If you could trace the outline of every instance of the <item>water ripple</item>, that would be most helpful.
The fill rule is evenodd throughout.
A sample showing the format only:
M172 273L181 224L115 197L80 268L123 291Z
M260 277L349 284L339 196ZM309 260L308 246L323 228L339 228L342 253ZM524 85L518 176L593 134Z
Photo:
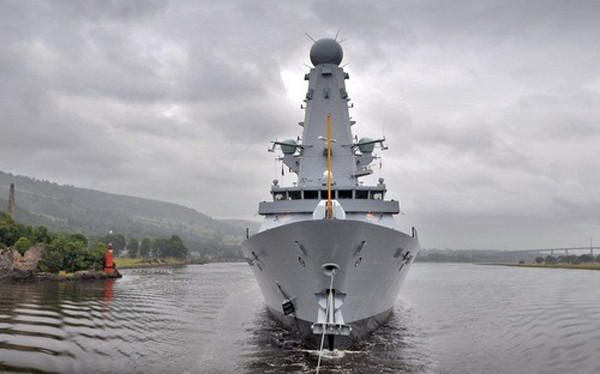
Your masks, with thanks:
M314 373L318 352L272 321L265 309L257 286L246 264L212 264L179 268L125 270L123 279L115 281L20 284L3 284L0 294L0 372L71 373L234 373ZM327 354L322 361L325 373L600 373L600 319L600 290L592 285L600 284L600 272L589 272L445 264L414 264L389 323L348 351Z

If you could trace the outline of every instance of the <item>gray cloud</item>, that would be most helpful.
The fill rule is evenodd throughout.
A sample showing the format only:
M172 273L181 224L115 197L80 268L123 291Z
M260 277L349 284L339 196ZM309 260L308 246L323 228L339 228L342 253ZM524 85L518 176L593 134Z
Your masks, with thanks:
M258 201L268 198L269 182L280 174L272 153L265 153L269 140L298 136L303 115L299 108L307 84L302 79L311 43L303 34L331 38L341 29L350 96L357 106L350 113L359 123L352 129L361 136L387 136L389 146L381 170L392 198L400 199L407 216L398 217L401 223L417 222L424 247L496 248L570 245L599 235L600 217L594 213L600 201L598 160L600 156L600 74L599 27L595 19L600 7L594 0L571 4L560 1L458 1L450 5L442 1L389 1L377 3L316 1L306 3L261 1L171 1L34 1L3 1L0 5L0 169L77 186L177 202L217 217L253 218Z

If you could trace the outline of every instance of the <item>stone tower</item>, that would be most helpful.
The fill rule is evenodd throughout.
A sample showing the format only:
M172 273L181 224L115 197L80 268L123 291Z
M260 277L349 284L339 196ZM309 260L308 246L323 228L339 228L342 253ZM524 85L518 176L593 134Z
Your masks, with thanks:
M14 221L15 217L15 187L14 183L11 183L10 188L8 204L8 212L10 216Z

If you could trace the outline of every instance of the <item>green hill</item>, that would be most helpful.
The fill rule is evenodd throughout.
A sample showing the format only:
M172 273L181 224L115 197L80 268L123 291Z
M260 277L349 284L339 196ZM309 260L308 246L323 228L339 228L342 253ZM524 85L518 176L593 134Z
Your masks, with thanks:
M6 210L10 184L15 183L16 219L31 225L44 225L54 231L79 232L89 236L104 236L111 230L129 237L141 238L146 237L154 238L178 235L186 242L192 251L199 251L203 253L215 253L223 251L236 252L245 234L244 222L251 231L256 231L256 223L249 221L220 221L212 218L193 209L176 204L141 198L114 194L53 183L24 176L20 176L0 171L0 209Z

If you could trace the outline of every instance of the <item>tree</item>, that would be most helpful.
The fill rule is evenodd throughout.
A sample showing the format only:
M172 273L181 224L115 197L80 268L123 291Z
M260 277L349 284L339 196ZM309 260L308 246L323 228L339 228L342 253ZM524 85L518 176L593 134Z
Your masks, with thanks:
M93 247L90 248L90 251L100 251L103 253L105 253L107 249L107 245L104 243L100 242L96 242Z
M160 258L167 258L169 257L178 259L182 259L186 258L188 254L188 250L179 236L173 235L170 239L160 238L155 240L154 248L156 256Z
M126 240L124 235L122 234L113 234L112 236L112 240L113 250L115 257L118 257L122 251L126 246Z
M579 259L577 255L571 255L567 256L567 261L568 263L577 264L579 263Z
M188 249L184 244L180 237L176 235L174 235L170 238L171 250L171 257L173 257L179 259L185 259L188 255Z
M556 264L557 262L556 258L550 255L548 255L547 257L546 255L545 262L547 264Z
M30 241L28 238L24 237L20 237L15 244L14 247L21 255L24 255L27 250L32 246Z
M4 212L0 212L0 243L3 243L6 247L10 247L14 245L20 237L24 237L32 241L34 240L33 227L29 225L25 225L19 222L12 220L8 214Z
M58 250L46 248L43 252L41 260L38 264L38 268L42 271L47 272L56 273L63 269L63 254Z
M536 257L535 260L536 263L541 264L544 262L544 258L542 257Z
M133 238L130 238L127 244L127 248L129 257L134 258L138 256L138 253L140 245L139 241L135 238L131 237Z
M163 258L171 257L170 254L170 243L168 239L163 238L159 238L154 241L153 252L154 257Z
M62 237L62 235L58 241L54 241L49 245L52 246L57 247L56 250L61 251L63 255L63 271L72 272L85 269L86 267L87 241L85 243L77 236Z
M151 239L149 238L143 238L141 242L139 251L139 255L144 258L148 258L150 256L152 249L153 243Z
M37 226L33 231L34 238L33 242L38 243L46 243L44 244L50 243L53 239L53 235L49 232L47 227L45 226Z
M579 261L582 262L586 263L589 262L594 262L594 258L593 255L589 254L583 254L579 256Z
M55 273L60 271L73 272L81 270L96 269L102 269L104 256L104 247L97 248L93 251L89 251L87 247L87 239L82 234L75 234L67 236L59 233L47 246L46 250L43 252L41 260L37 266L43 271Z
M90 267L96 270L102 270L104 269L107 246L102 243L97 243L94 249L88 252L91 262Z
M87 247L88 245L88 240L86 236L82 234L78 233L73 234L69 235L68 240L72 242L77 242L82 244L82 246Z

